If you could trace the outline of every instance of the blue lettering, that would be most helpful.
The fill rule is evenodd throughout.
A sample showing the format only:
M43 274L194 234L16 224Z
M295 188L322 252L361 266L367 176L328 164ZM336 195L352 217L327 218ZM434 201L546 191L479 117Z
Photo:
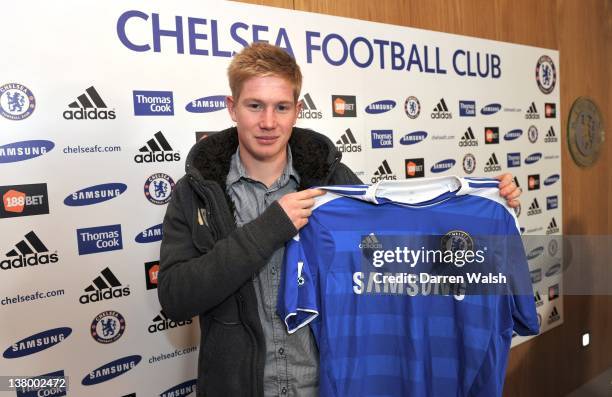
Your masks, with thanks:
M327 36L326 36L323 42L323 53L324 57L328 63L334 66L339 66L345 63L348 56L348 47L346 43L342 37L337 34L333 33ZM339 41L342 47L342 54L341 58L337 61L332 60L329 55L327 50L329 41L335 39Z
M374 56L373 52L373 48L369 41L363 37L357 37L351 42L350 49L350 55L353 63L359 67L364 68L368 67L372 62ZM365 44L367 48L368 52L368 56L367 61L362 63L358 61L355 52L355 48L358 42L361 42Z
M315 50L320 51L321 49L320 45L317 45L313 44L311 38L314 37L320 38L320 32L306 31L306 41L307 59L307 63L312 63L312 51Z
M423 68L421 62L420 57L416 43L411 46L411 49L408 62L407 70L410 71L411 68L414 63L418 66L420 72L423 72Z
M465 56L466 52L460 49L458 51L457 49L453 55L453 67L457 75L464 76L465 76L466 72L464 70L460 70L458 67L458 64L457 59L458 55L462 55Z
M481 54L477 52L477 68L478 74L479 76L484 78L488 76L489 74L489 54L485 54L485 64L486 68L484 72L481 71Z
M286 31L285 28L280 28L279 31L278 35L275 42L275 45L283 49L295 58L294 52L293 51ZM283 40L285 45L283 47Z
M225 57L231 57L232 53L229 51L223 51L219 50L219 43L218 36L217 21L215 20L211 20L212 51L212 55L214 56Z
M403 57L404 53L404 47L401 43L397 42L391 42L392 67L393 70L403 70L405 66L405 61ZM399 57L400 62L402 63L398 65L396 62ZM399 53L395 50L399 48L400 52Z
M428 47L426 44L424 47L425 72L428 73L435 73L435 69L429 67Z
M142 12L135 10L131 10L123 13L119 18L117 24L117 33L119 38L123 45L133 51L140 52L150 51L150 46L147 44L143 45L139 45L135 44L128 39L125 30L126 24L129 19L134 18L140 18L146 21L149 19L148 15Z
M208 55L208 50L200 49L197 48L196 41L198 39L207 40L207 34L203 33L196 33L196 25L207 25L207 19L194 18L188 17L188 23L189 45L189 53L195 55Z
M161 52L160 39L161 36L172 37L176 38L177 48L177 53L184 54L184 46L182 32L182 16L175 16L175 30L164 30L160 28L159 19L159 14L153 13L152 16L152 20L153 44L154 52Z
M268 28L267 26L259 25L254 25L252 26L253 30L253 42L269 42L259 36L260 32L268 32Z
M385 69L384 54L384 46L385 46L389 45L389 41L379 40L380 39L375 39L373 40L374 44L378 45L380 49L380 59L381 69Z
M440 67L440 48L438 47L436 47L436 73L441 74L446 74L447 72L446 70Z
M248 30L248 25L244 23L240 22L237 22L231 25L231 36L234 40L235 41L240 44L244 47L246 47L249 45L248 41L244 39L238 35L238 31L239 29ZM234 51L232 55L233 55L237 54Z
M468 76L476 76L476 73L471 71L471 54L468 50L467 52L467 72Z
M500 65L501 61L499 56L495 54L491 54L491 62L492 78L497 78L501 77L501 70Z

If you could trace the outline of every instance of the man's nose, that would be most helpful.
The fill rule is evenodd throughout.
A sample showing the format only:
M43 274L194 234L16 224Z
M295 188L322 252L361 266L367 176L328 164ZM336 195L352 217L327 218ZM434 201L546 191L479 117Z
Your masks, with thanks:
M276 126L276 121L277 123L275 109L271 107L267 107L262 113L261 115L260 124L260 128L265 129L274 129Z

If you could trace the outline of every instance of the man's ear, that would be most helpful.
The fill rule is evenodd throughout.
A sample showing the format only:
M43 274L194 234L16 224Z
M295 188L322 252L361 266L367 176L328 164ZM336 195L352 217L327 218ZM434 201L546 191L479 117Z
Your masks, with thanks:
M299 115L303 108L303 102L302 100L298 100L296 104L296 112L294 124L297 122L297 119Z
M236 122L235 110L235 106L236 104L234 100L233 96L227 96L226 99L226 106L228 110L230 116L233 121Z

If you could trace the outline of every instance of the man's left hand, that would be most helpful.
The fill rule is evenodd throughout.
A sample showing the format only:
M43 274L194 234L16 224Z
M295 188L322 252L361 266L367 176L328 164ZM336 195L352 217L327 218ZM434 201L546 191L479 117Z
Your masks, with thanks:
M500 196L504 197L510 207L515 208L519 206L520 202L518 199L522 192L522 189L516 186L513 175L509 173L505 173L500 175L495 178L501 181L498 186L500 191Z

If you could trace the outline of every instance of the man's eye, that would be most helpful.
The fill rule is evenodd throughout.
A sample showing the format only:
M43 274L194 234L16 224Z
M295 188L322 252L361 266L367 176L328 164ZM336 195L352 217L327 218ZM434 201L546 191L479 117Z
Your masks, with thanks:
M290 110L292 108L288 105L284 104L281 104L277 106L277 110L280 112L286 112Z
M247 104L247 107L252 110L260 110L264 107L260 104L256 103L251 103Z

